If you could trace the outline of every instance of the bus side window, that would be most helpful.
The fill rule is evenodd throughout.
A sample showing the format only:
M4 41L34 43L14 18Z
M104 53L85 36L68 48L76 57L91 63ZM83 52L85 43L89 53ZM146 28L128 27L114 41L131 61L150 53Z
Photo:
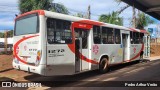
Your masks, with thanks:
M140 44L140 33L138 32L136 32L136 44Z
M140 33L140 43L144 43L143 42L144 33Z
M134 44L140 44L140 33L138 32L133 32L133 40Z
M50 19L47 19L47 37L48 43L52 44L54 40L54 35L55 25L55 21Z
M72 43L72 36L70 28L71 24L71 22L69 21L62 20L50 18L48 18L47 21L47 39L49 44L65 44Z
M107 38L108 36L108 44L114 44L114 32L113 28L108 28L107 32L108 34Z
M98 26L93 26L93 34L94 40L94 44L101 44L101 38L100 27Z
M102 43L104 44L108 44L107 33L107 28L106 27L102 27Z
M133 33L134 32L130 31L130 38L131 44L134 44Z
M121 29L115 29L115 42L116 44L120 44L121 43L120 30Z

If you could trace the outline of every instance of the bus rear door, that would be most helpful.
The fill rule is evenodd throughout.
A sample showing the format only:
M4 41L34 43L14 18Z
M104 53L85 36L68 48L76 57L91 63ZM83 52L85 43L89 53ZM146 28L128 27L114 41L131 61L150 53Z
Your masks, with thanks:
M130 57L130 49L129 51L130 47L130 43L129 36L129 32L127 31L121 31L122 39L123 53L123 61L128 61Z

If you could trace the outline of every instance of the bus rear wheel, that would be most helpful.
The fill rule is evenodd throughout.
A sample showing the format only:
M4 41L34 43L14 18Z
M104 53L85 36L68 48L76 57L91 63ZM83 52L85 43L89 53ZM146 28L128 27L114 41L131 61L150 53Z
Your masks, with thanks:
M108 70L108 59L106 58L102 58L100 61L99 65L99 69L100 73L106 73Z

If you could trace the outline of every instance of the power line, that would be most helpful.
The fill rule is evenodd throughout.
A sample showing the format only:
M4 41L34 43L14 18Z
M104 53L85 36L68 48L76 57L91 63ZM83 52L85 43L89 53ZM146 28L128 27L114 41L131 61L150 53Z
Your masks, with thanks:
M14 6L15 7L19 7L15 5L0 5L1 6L10 7Z

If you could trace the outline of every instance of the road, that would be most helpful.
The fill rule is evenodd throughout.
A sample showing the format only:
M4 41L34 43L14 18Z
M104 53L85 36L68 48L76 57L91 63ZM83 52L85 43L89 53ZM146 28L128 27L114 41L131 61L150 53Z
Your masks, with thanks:
M70 76L59 76L47 77L33 74L29 74L25 76L24 75L24 80L31 82L39 82L43 85L41 86L48 88L46 89L62 90L66 90L66 88L72 90L77 89L75 90L85 89L83 90L94 89L103 89L109 88L107 89L117 90L117 87L119 90L123 90L125 89L127 90L142 89L142 87L126 87L124 88L124 84L127 83L131 83L135 81L146 81L151 83L155 81L160 81L160 60L153 60L155 61L147 62L141 62L143 63L136 62L128 63L114 66L110 67L110 71L108 73L102 74L101 74L97 71L92 71L79 74ZM159 87L153 88L155 87L143 87L146 90L160 90L160 88ZM160 84L159 82L158 86ZM126 82L129 81L131 82ZM121 87L122 85L123 87Z
M73 89L79 87L90 87L90 88L94 87L98 87L104 89L101 87L109 86L108 88L112 87L111 86L122 86L120 85L115 85L118 84L123 84L127 81L160 81L160 60L154 60L156 61L146 62L138 63L140 62L135 62L119 65L113 66L111 67L109 72L105 74L101 74L97 71L93 71L84 73L71 76L63 76L45 77L37 75L33 75L27 76L24 78L26 79L33 82L40 81L41 79L43 85L49 87L56 89L58 87L59 90L60 86L62 90L66 88L62 88L64 87L71 88ZM106 82L108 81L116 81L114 82ZM117 82L119 81L126 81L124 82ZM123 90L123 88L121 87L122 89ZM129 88L131 87L126 87ZM141 87L136 87L139 88ZM151 88L153 87L148 87Z

